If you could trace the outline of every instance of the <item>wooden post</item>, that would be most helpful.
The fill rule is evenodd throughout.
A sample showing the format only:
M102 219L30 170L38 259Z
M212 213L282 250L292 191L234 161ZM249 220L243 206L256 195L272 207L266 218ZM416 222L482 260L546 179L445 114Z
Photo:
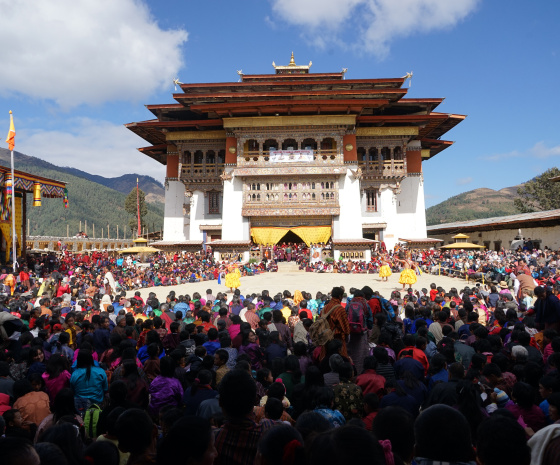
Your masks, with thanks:
M82 222L80 219L79 232L83 231L82 230Z
M107 237L107 239L110 239L110 226L108 223L107 228L108 232Z
M104 236L104 231L102 227L102 233L101 237L103 240Z
M116 228L116 238L118 241L119 237L119 226L117 223Z
M85 235L87 235L87 220L85 220L84 231Z

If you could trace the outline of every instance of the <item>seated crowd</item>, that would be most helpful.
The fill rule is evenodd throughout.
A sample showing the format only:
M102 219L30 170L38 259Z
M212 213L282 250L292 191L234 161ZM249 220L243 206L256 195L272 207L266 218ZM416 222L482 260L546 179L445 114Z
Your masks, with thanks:
M433 284L430 290L394 292L388 300L367 286L362 289L334 287L329 293L313 295L304 291L252 294L194 293L192 299L171 292L162 303L153 292L144 300L138 291L132 299L123 294L94 294L88 302L45 294L5 297L0 314L0 461L4 464L120 465L161 464L218 464L325 465L357 462L383 465L448 463L453 464L560 463L560 301L557 296L560 286L537 287L521 300L507 287L500 292L480 286L446 290Z

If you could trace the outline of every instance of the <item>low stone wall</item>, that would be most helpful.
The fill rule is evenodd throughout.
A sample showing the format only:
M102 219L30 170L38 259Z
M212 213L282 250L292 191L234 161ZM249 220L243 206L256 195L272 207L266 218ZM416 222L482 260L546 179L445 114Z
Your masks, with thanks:
M59 251L64 249L64 244L69 252L74 252L91 251L95 249L99 251L104 250L117 250L125 248L132 247L134 244L132 239L115 239L62 237L50 236L26 236L27 249L38 250Z

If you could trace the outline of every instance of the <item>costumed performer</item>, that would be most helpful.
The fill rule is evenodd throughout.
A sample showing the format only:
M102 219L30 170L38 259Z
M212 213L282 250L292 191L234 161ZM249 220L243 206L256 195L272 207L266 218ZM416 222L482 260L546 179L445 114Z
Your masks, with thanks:
M407 252L405 259L399 259L399 261L402 265L404 269L402 271L399 279L399 283L403 285L403 291L407 285L410 286L417 282L417 278L416 274L414 270L415 265L412 261L410 252Z
M233 293L233 289L236 289L240 287L240 278L241 274L238 267L233 264L228 264L228 271L225 277L225 285L230 288L230 292Z
M379 275L382 281L388 281L388 277L392 275L392 273L388 260L386 256L382 256L381 261L381 266L379 270Z

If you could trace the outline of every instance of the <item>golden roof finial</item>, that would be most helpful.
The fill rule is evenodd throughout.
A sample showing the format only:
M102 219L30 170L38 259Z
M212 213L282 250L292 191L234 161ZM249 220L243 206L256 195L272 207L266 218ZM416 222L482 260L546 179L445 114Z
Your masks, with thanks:
M285 73L290 74L297 73L299 74L304 73L308 73L312 63L311 64L311 60L307 66L301 65L296 65L294 57L294 53L292 50L290 59L289 64L284 66L277 66L273 60L272 64L275 69L277 74L283 74Z

